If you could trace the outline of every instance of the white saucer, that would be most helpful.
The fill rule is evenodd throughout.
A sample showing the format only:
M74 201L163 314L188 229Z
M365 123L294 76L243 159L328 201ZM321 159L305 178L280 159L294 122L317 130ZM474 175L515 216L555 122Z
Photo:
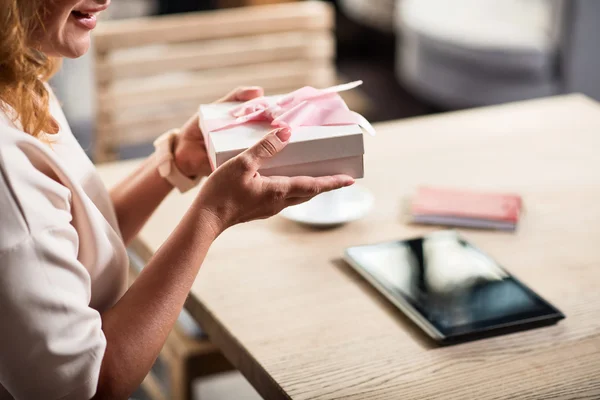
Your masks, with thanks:
M319 195L306 203L290 207L282 211L280 215L287 219L303 224L319 227L326 227L335 226L351 222L357 220L366 216L373 206L374 202L373 196L367 189L355 184L355 185Z

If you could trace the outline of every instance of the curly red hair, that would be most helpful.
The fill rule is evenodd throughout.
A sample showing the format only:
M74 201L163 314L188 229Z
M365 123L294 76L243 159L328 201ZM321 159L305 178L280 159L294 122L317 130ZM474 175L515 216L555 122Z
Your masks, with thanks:
M42 18L44 0L3 0L0 4L0 105L6 113L11 108L16 112L16 116L25 131L35 137L39 137L43 134L53 134L58 132L59 126L50 113L49 106L50 95L46 87L45 83L59 67L59 59L51 59L33 46L31 40L36 31L43 29Z

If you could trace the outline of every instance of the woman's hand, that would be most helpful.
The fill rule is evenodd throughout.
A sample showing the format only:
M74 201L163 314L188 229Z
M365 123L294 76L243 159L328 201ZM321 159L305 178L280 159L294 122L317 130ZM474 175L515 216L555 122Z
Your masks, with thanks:
M185 175L191 178L201 176L207 176L211 173L211 169L207 155L203 136L199 126L199 118L197 112L186 123L182 128L175 144L174 154L176 167ZM236 101L243 102L265 95L263 89L259 87L240 87L216 102L232 102Z
M258 219L264 219L276 214L286 207L299 204L307 201L321 193L352 185L354 181L351 177L343 175L320 177L263 177L257 172L264 162L282 150L287 144L291 135L290 129L282 128L271 132L255 145L236 157L230 160L214 171L202 187L197 200L200 207L208 212L214 218L210 221L217 235L232 225Z

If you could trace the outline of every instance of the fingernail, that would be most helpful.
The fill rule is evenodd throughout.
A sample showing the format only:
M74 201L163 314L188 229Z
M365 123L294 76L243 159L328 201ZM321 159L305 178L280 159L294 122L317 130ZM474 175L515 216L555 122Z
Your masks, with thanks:
M349 178L344 181L344 187L347 187L352 185L356 182L355 181L353 178Z
M285 143L290 139L291 135L291 131L289 128L285 127L283 128L279 128L275 133L279 140L283 143Z
M250 86L245 89L247 90L254 90L259 91L257 90L262 90L262 87L258 86Z

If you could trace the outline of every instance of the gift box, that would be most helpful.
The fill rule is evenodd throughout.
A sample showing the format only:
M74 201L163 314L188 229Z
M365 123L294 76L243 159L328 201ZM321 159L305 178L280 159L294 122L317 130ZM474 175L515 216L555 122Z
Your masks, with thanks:
M289 127L292 132L290 142L281 152L265 162L259 172L265 176L322 176L340 174L350 175L354 178L362 178L364 174L363 157L364 153L363 130L374 135L374 129L365 118L349 109L338 93L347 90L351 90L362 82L351 83L321 90L310 87L305 87L289 94L262 97L243 103L218 103L201 105L199 109L200 126L204 136L208 154L213 170L259 141L271 130L281 127Z

